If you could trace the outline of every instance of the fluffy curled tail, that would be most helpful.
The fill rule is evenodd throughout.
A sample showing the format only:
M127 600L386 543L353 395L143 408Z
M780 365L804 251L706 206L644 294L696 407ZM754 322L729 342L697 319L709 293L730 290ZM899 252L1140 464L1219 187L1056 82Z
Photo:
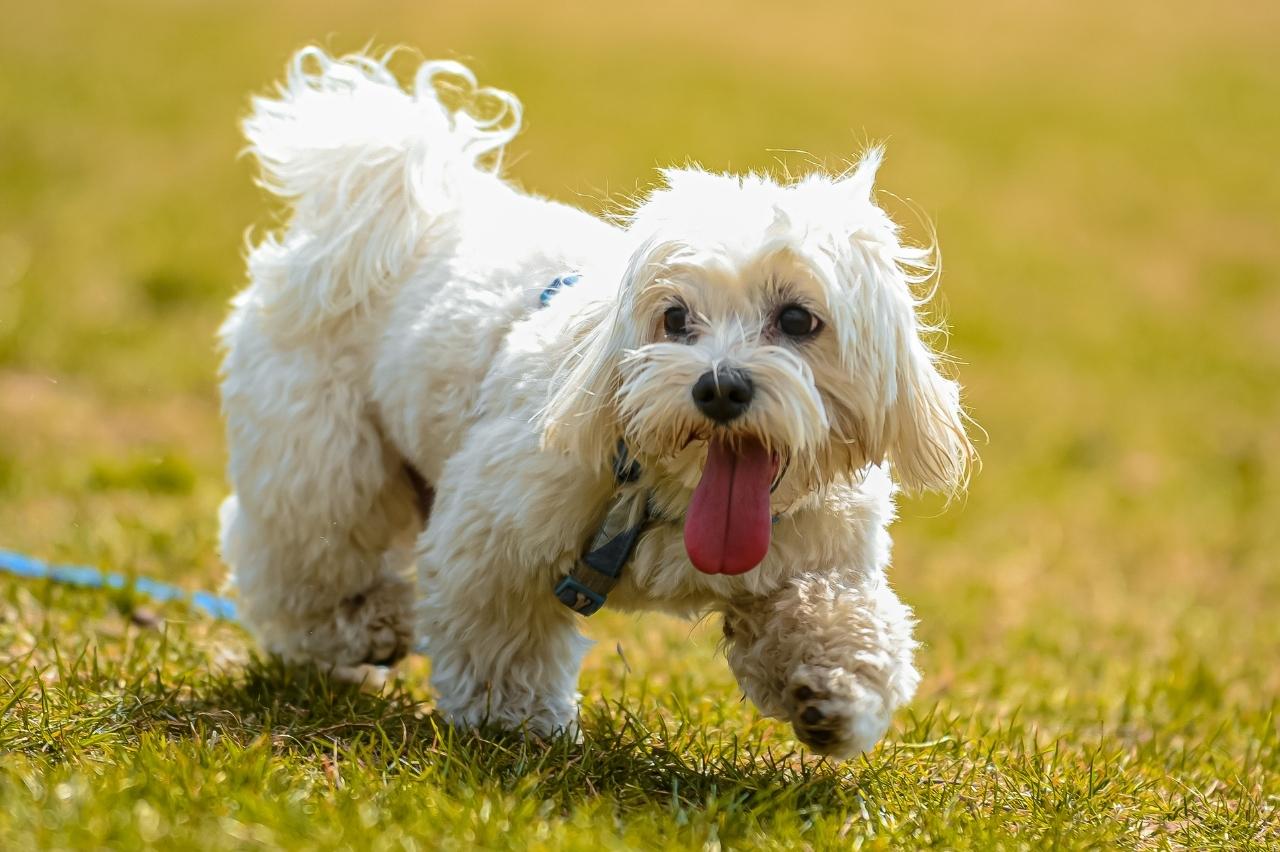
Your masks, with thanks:
M396 281L419 250L431 218L448 208L467 177L498 171L503 147L520 129L521 104L507 92L478 87L472 71L453 61L431 61L420 65L411 89L405 91L387 67L388 56L380 60L361 55L334 58L312 46L295 54L275 97L256 97L242 128L260 168L260 184L292 205L292 216L285 234L268 236L250 249L249 270L264 309L291 328L307 327L369 304L381 289Z

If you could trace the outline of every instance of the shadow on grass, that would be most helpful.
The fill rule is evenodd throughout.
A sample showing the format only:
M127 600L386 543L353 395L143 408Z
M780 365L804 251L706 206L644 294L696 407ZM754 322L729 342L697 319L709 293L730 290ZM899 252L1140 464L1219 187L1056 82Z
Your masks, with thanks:
M124 626L105 600L94 598L91 612L77 610L71 591L58 591L69 599L40 607L39 635L22 656L0 659L0 755L24 755L47 765L129 761L138 748L208 751L215 762L231 746L264 750L300 772L323 771L333 762L362 767L358 777L420 780L452 793L488 788L567 806L600 797L621 807L732 808L758 814L757 807L781 807L789 813L850 803L857 807L884 768L866 761L842 765L767 747L767 725L741 730L704 723L678 704L630 695L625 701L589 701L583 708L581 741L451 728L401 680L377 695L309 670L254 658L244 665L211 665L206 654L193 654L182 631L171 644L169 631ZM219 638L201 634L201 642L216 646ZM74 643L57 641L58 636L80 636Z
M156 719L170 737L229 737L244 744L268 737L275 751L322 760L335 753L385 772L421 776L446 788L468 789L493 785L554 801L563 806L601 795L622 804L658 803L676 808L717 805L753 811L785 803L789 810L831 806L854 794L857 776L825 760L801 759L795 751L775 754L761 742L762 734L746 739L655 712L637 713L618 702L590 704L583 709L581 741L490 729L456 730L400 685L376 695L309 670L256 660L239 673L215 677L159 713Z

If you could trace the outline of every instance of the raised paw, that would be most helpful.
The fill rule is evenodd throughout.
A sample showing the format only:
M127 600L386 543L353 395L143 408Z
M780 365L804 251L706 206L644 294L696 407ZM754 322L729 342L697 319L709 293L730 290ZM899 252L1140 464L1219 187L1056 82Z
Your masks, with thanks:
M890 715L882 697L860 681L856 675L838 667L800 666L793 672L788 685L786 699L789 718L798 739L816 753L843 758L869 751L884 734L888 727Z

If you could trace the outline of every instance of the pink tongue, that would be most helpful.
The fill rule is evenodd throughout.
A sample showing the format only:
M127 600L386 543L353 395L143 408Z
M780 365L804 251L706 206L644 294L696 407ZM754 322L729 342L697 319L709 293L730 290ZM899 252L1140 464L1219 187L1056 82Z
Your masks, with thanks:
M710 443L702 477L692 497L684 529L684 541L689 558L697 569L708 574L741 574L754 568L764 559L769 547L772 521L770 509L770 487L777 468L772 456L760 442L753 439L744 439L735 450L723 441L713 439Z

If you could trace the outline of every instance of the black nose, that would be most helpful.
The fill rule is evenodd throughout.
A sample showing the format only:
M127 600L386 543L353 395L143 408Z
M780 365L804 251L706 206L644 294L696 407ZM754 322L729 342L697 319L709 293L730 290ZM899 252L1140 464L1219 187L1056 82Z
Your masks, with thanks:
M709 418L719 423L727 423L745 413L749 406L753 396L753 384L749 375L743 370L729 368L705 372L695 383L692 389L692 396L699 410Z

